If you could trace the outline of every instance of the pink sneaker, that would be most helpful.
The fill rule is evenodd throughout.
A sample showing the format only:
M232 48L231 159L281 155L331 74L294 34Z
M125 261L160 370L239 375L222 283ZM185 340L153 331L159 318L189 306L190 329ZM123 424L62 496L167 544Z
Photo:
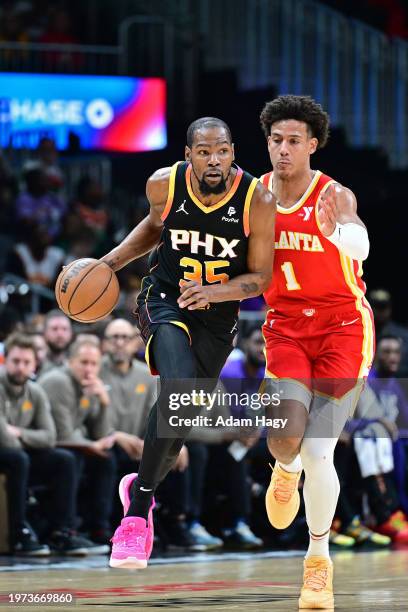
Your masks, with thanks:
M125 517L130 505L130 489L138 473L132 473L124 476L121 480L119 486L119 494L124 510L124 515ZM154 533L153 510L155 507L155 501L153 496L151 505L149 509L148 518L148 531L146 539L146 558L149 559L152 551L154 539Z
M111 540L112 544L112 551L109 564L111 568L141 569L146 568L147 564L146 551L146 539L148 530L144 519L137 517L126 517L122 519L120 526L116 530Z

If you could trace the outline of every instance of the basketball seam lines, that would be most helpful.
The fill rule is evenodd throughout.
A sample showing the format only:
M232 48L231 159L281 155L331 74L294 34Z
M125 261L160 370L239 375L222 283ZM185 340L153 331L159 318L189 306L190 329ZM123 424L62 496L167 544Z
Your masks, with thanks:
M77 316L81 314L93 306L103 295L109 286L110 283L112 278L113 273L111 270L111 275L109 278L108 282L101 292L96 298L93 302L79 312L75 313L70 313L74 316ZM80 282L75 290L75 293L77 291ZM92 269L94 269L98 266L94 266L96 267ZM81 283L82 281L84 279L81 279Z
M62 270L59 276L59 282L55 292L56 298L57 303L61 310L63 310L61 301L59 296L62 279L75 262L76 261L74 261L67 265L65 270Z
M77 290L80 285L84 280L90 272L103 263L103 262L100 261L96 264L89 270L86 273L79 282L72 294L67 306L67 310L70 311L68 312L74 316L76 316L71 312L70 307L71 302Z
M108 312L98 317L92 319L88 321L79 321L77 322L86 323L93 323L108 316L116 306L118 304L116 303L115 302L115 306ZM118 289L116 301L117 303L120 293L120 287L118 287ZM75 316L77 315L73 315L71 316Z

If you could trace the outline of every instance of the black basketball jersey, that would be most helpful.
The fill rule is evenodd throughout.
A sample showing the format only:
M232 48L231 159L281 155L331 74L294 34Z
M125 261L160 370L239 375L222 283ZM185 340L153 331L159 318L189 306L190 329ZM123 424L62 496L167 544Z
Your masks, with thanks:
M237 172L230 190L218 203L208 207L202 204L193 191L191 185L191 165L187 162L177 162L171 169L168 198L162 217L164 227L159 244L150 256L150 277L172 288L171 294L175 297L180 296L180 284L192 280L202 284L223 283L247 271L247 257L249 229L249 212L252 196L258 180L235 165ZM212 304L208 310L195 312L206 313L206 317L217 314L227 315L229 320L237 314L239 301Z

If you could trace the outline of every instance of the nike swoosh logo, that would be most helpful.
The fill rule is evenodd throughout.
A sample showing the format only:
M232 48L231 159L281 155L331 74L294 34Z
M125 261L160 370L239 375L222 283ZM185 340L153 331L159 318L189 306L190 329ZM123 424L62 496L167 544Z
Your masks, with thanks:
M356 322L360 319L358 318L357 318L353 320L348 322L342 321L342 324L340 325L344 326L351 325L351 324Z
M153 491L151 490L153 489L147 489L143 487L140 487L140 491L149 492Z

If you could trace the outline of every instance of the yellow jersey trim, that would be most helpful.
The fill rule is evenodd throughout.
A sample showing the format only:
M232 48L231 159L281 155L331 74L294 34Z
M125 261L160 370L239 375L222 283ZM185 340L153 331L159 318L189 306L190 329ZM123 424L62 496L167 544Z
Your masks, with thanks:
M146 344L145 351L145 360L150 370L151 374L155 375L155 369L151 367L152 362L150 354L150 345L152 340L154 336L154 333L150 335L150 336ZM179 327L185 331L189 339L190 345L192 344L191 336L187 325L179 321L172 321L167 322Z
M277 210L279 213L287 215L297 211L304 205L305 201L309 198L316 186L323 172L316 170L313 178L307 189L299 201L289 208L285 208L277 204ZM271 183L272 179L272 174L269 182ZM269 186L267 187L271 190Z
M356 310L361 313L363 328L363 341L361 350L362 360L358 376L358 378L367 376L373 360L374 352L374 331L369 309L370 308L362 290L358 286L353 267L353 260L342 254L339 250L340 261L346 283L355 297Z
M245 236L249 236L250 232L250 223L249 219L250 213L250 208L252 200L253 193L258 183L258 179L254 178L251 182L246 195L244 207L243 218L243 224Z
M203 212L207 214L212 212L218 209L227 203L233 197L237 190L239 186L241 179L243 175L243 170L239 167L235 178L230 190L228 192L220 201L211 206L206 206L197 198L192 189L191 184L191 177L192 167L190 163L186 171L186 183L188 194L191 199Z
M339 398L335 397L317 390L313 391L314 395L324 399L324 400L328 400L337 405L341 405L345 400L346 396L355 392L355 396L353 400L353 407L350 412L350 417L354 413L356 406L364 384L364 381L358 379L356 383L352 388Z
M169 180L169 186L168 195L165 207L163 212L161 216L161 220L164 221L167 217L171 209L172 204L174 199L175 185L176 174L178 165L183 162L179 161L174 164L171 169Z

